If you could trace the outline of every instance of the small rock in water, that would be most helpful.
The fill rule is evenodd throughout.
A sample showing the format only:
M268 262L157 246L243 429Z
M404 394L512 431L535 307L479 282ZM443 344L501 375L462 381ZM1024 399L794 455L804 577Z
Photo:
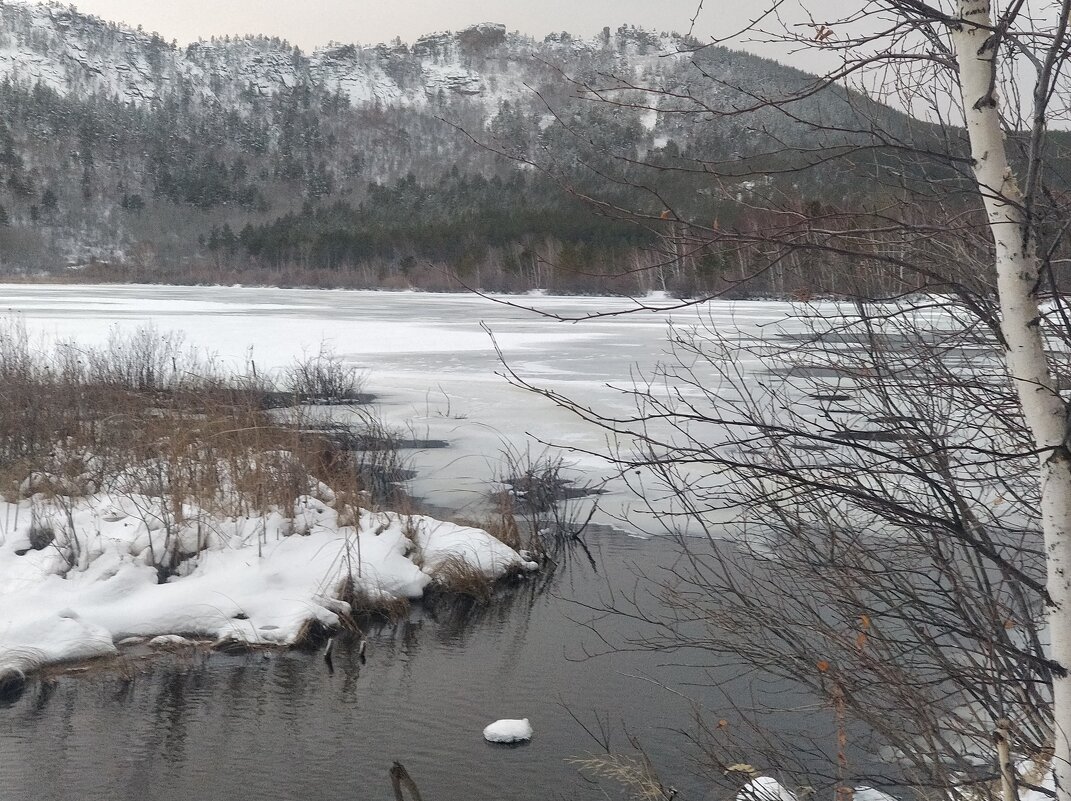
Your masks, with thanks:
M25 674L20 668L6 668L0 667L0 703L14 702L19 698L25 689L27 684L27 679Z
M483 736L488 742L499 743L515 743L528 741L532 738L533 730L527 718L519 720L503 719L488 725L483 731Z
M148 646L155 649L168 650L174 649L191 648L195 646L195 643L188 639L178 635L160 635L149 640Z

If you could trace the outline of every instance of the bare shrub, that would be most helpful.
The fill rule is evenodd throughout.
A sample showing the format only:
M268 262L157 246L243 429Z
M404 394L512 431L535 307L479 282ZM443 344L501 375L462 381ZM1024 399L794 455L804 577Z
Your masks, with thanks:
M506 544L516 549L524 548L538 554L545 554L571 542L580 542L583 533L597 510L597 501L592 498L602 491L597 485L589 483L578 484L576 480L569 477L570 468L563 454L547 449L535 454L529 447L522 451L509 447L501 451L500 474L489 496L492 510L487 520L480 525Z
M347 449L356 483L365 492L373 503L390 505L395 507L407 501L398 486L412 474L409 465L402 453L400 433L382 422L378 417L368 411L357 411L353 422L341 432L336 428L335 436Z
M198 387L217 378L214 363L194 348L185 345L184 335L179 332L160 333L152 324L138 328L129 334L113 329L104 348L83 350L87 369L86 377L89 382L139 391L154 391L173 390L186 386Z
M355 366L345 364L328 346L322 344L315 355L296 360L285 373L284 384L287 392L306 403L328 403L351 402L361 396L365 377Z
M617 783L628 792L630 798L640 801L669 801L677 794L674 789L666 786L661 782L653 765L646 755L641 753L639 757L616 753L605 753L570 758L565 761L577 766L578 770L596 779L606 779Z

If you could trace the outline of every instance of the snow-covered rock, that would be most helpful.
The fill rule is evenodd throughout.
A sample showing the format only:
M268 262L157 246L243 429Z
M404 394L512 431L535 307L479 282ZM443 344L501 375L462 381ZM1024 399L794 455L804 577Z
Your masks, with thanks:
M498 743L515 743L529 741L533 735L533 730L528 719L502 719L488 725L483 729L483 738L489 742Z
M187 638L177 635L162 635L152 638L148 641L147 645L151 648L162 650L180 649L193 647L195 643Z
M798 801L796 796L771 777L759 776L749 781L737 794L736 801Z
M899 800L890 795L874 788L867 786L854 787L853 801L897 801ZM1020 795L1021 801L1026 801L1022 795Z

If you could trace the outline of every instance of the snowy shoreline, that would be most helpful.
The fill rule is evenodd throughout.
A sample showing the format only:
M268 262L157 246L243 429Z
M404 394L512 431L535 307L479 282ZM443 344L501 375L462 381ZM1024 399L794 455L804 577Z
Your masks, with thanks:
M116 656L123 640L163 637L159 645L181 643L177 636L252 646L286 647L300 643L310 625L336 629L353 609L340 595L363 598L371 608L417 599L450 570L466 569L490 582L539 567L484 531L418 515L344 510L355 519L341 520L326 487L319 497L299 496L290 515L274 510L260 516L229 518L212 516L191 505L182 510L182 523L172 522L163 499L139 495L96 494L77 498L35 496L15 502L0 501L0 673L28 674L50 665ZM177 563L164 579L162 544L168 534Z

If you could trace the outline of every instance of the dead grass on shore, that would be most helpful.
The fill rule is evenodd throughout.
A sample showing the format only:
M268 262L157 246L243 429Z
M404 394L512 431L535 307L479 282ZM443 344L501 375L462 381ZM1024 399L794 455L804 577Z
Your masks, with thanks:
M308 495L331 499L342 525L355 525L362 511L393 507L403 516L416 510L392 494L405 470L396 437L369 414L356 414L356 429L324 424L324 417L305 405L311 399L360 392L359 377L322 350L290 371L288 382L281 387L250 365L246 372L235 376L211 356L187 346L180 335L145 327L128 334L114 333L105 344L92 348L68 341L47 347L33 340L19 319L0 319L0 475L0 496L10 501L32 498L71 508L71 499L97 493L112 493L144 501L145 522L164 532L151 558L165 582L190 554L179 550L179 529L204 526L202 550L209 545L211 517L263 516L274 511L293 518L296 499ZM461 559L448 559L436 568L434 589L487 603L497 584ZM409 600L359 591L352 578L330 591L351 605L353 615L376 614L395 622L410 614ZM505 504L493 516L472 523L516 549L527 546L511 505ZM77 562L77 542L62 543L65 522L41 520L37 532L43 545L67 548L72 569ZM298 641L316 643L324 634L311 624ZM280 396L291 401L281 408Z
M125 336L115 332L104 346L92 348L66 342L47 348L34 344L21 321L0 321L0 481L0 494L14 498L38 492L76 496L105 490L165 497L178 519L191 501L210 511L233 515L291 508L297 496L315 491L309 486L310 476L355 498L364 493L356 456L330 430L313 427L299 405L282 416L269 409L282 390L254 370L234 377L215 360L184 345L181 336L145 327ZM355 376L322 351L311 360L296 366L306 385L356 392Z
M432 576L437 588L441 591L474 599L482 603L489 602L494 592L496 581L487 577L483 571L457 556L447 556L435 566Z

